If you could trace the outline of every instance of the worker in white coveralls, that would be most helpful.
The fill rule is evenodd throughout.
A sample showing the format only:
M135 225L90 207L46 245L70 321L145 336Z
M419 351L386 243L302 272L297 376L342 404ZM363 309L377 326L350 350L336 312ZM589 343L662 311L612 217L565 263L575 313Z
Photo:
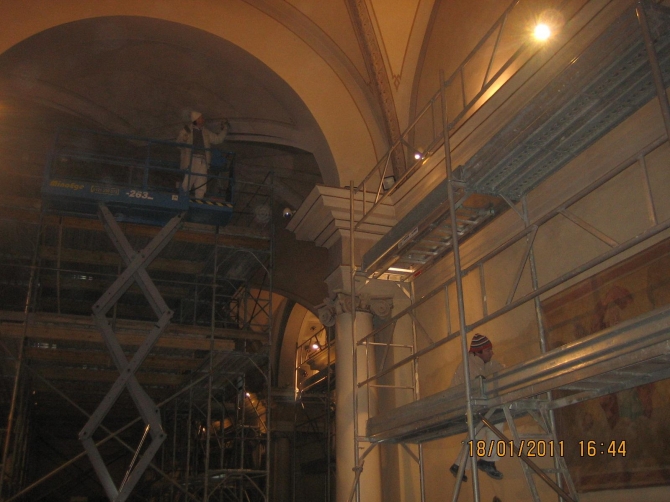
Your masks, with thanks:
M493 356L493 350L491 341L485 336L480 334L475 334L471 342L468 355L470 379L472 380L480 376L486 378L492 374L504 368L504 365L497 361L492 360ZM494 479L499 480L503 478L503 474L497 470L495 463L500 458L495 454L497 447L492 448L492 456L483 456L477 460L477 464L478 468ZM490 444L495 444L498 438L488 427L485 427L477 434L475 443L480 440L485 440L488 453ZM464 384L464 379L463 362L461 361L456 369L451 383L451 387ZM450 471L454 476L457 476L459 465L458 461L451 466ZM469 457L471 456L468 449L466 468L469 466ZM463 475L463 481L467 481L467 476Z
M191 145L192 148L182 147L181 152L180 166L183 171L191 167L191 175L186 175L181 185L186 192L195 189L195 198L203 198L207 187L207 172L211 162L211 145L223 142L229 130L229 125L227 121L222 122L221 131L217 134L204 127L205 120L201 112L192 111L190 116L192 121L190 125L186 125L179 133L176 142Z

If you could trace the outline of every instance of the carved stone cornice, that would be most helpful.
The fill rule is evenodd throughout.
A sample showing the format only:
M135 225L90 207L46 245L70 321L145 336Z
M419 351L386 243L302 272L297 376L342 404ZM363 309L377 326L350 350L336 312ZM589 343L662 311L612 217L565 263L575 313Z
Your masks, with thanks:
M349 236L350 220L350 192L347 188L329 187L317 184L312 190L287 225L286 229L294 233L297 239L314 242L317 246L330 248L345 236ZM370 241L368 248L397 223L394 207L391 198L387 197L374 212L361 226L356 232L356 238ZM361 218L363 207L363 193L359 192L355 197L354 203L355 221ZM375 194L368 192L366 196L366 211L373 205Z

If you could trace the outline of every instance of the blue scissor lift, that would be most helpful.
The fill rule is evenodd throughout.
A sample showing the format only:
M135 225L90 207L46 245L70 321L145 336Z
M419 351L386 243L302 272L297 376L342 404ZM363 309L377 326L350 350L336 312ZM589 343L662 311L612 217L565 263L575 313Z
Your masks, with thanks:
M234 154L213 149L210 175L197 175L179 167L180 149L191 148L187 145L142 138L79 130L59 131L46 168L42 191L45 211L90 218L99 218L126 266L125 270L93 306L93 317L120 375L80 433L79 437L110 500L118 502L126 501L166 437L158 408L136 379L135 373L169 324L173 314L145 269L169 242L184 221L221 226L226 225L232 217L234 188L233 169ZM144 435L122 484L116 486L92 436L124 389L128 390L145 424ZM129 362L107 316L119 299L136 282L159 319ZM130 222L164 227L143 250L135 251L124 235L119 222ZM184 177L199 176L208 187L205 198L195 199L181 187ZM152 439L143 454L139 454L148 436Z

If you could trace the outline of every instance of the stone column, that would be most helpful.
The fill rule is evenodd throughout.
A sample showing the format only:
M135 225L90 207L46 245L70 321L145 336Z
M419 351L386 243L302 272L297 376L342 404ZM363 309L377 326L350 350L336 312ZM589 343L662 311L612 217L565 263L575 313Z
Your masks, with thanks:
M273 493L273 500L281 501L285 500L287 501L291 499L292 478L293 474L292 467L291 443L288 437L281 435L274 436L273 452L274 460Z
M353 351L355 343L373 330L373 313L379 310L386 313L390 312L389 302L378 299L370 299L365 293L356 297L355 330L352 338L352 313L351 296L339 292L320 313L320 318L330 324L334 323L336 327L336 448L337 470L336 480L337 502L348 502L354 484L356 460L354 434L354 420L358 420L358 436L366 436L366 422L369 416L374 416L377 411L377 392L364 387L356 390L357 396L357 412L354 411ZM380 456L379 448L375 448L365 457L359 483L361 496L360 500L367 502L382 502L381 485ZM366 378L368 366L371 375L375 372L373 354L366 355L365 346L356 346L357 354L357 377L359 382ZM359 459L367 447L368 442L359 445Z

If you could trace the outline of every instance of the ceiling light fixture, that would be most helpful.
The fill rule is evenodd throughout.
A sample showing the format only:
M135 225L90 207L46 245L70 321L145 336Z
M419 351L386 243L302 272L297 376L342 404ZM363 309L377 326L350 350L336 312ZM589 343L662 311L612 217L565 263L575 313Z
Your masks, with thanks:
M393 272L398 272L411 273L414 271L410 269L397 268L395 267L391 267L387 270Z
M546 41L551 35L551 29L546 23L540 23L535 26L534 33L535 38L540 41Z

